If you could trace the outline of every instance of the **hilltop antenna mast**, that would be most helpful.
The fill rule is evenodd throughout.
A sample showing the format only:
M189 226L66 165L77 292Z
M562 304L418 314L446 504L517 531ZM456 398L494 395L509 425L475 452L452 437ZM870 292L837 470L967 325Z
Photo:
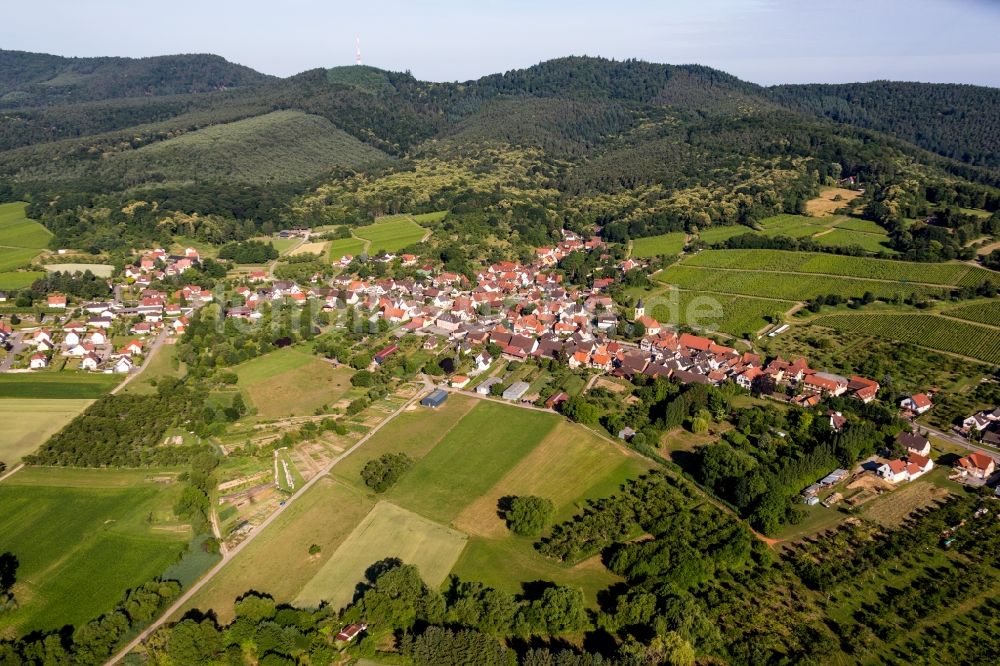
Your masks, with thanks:
M360 44L360 37L356 37L356 56L355 61L356 65L362 65L362 58Z

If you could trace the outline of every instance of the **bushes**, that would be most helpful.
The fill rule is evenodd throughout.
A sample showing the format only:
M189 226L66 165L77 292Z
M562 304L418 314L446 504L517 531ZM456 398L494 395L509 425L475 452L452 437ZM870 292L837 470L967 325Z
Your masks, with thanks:
M218 259L230 260L242 264L261 264L278 258L279 253L271 242L265 243L255 240L248 240L243 242L228 243L220 248L218 255Z
M396 483L401 477L413 464L413 460L404 453L386 453L379 457L368 461L361 470L361 476L367 486L378 493L383 492Z
M533 496L512 497L505 513L505 518L509 529L518 535L534 537L539 535L551 519L554 509L553 502L545 498Z

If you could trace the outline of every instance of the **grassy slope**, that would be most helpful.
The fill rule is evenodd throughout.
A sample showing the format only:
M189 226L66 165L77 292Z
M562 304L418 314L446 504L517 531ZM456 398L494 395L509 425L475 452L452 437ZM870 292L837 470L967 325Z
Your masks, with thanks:
M234 369L239 378L238 386L246 392L252 404L258 408L257 417L266 419L311 414L316 408L337 402L351 387L350 382L352 371L329 364L301 349L289 347L244 363Z
M425 234L427 230L417 224L408 216L395 216L391 218L386 218L374 224L354 229L355 236L371 242L368 254L374 254L381 251L394 252L419 241Z
M110 168L122 168L130 172L161 173L171 180L186 181L193 177L210 175L235 181L258 183L267 181L292 182L317 176L337 167L358 167L387 159L385 154L338 129L325 118L291 110L279 111L239 121L212 126L144 147L135 151L117 154L110 161Z

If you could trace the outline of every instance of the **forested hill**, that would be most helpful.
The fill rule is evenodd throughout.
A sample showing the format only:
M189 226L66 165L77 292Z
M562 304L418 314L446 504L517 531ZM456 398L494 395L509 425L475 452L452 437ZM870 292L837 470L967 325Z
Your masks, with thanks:
M0 108L48 105L121 98L199 93L260 83L273 78L247 67L228 62L220 56L205 54L175 55L134 59L119 57L70 58L52 55L17 51L0 50Z
M911 83L879 81L870 83L789 85L772 87L769 91L777 101L791 108L816 114L835 121L891 134L931 151L968 164L996 168L1000 167L1000 89L968 85Z

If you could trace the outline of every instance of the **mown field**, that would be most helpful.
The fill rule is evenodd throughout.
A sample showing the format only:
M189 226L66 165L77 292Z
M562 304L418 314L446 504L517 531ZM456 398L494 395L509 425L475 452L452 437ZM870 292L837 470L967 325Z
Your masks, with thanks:
M873 233L838 227L829 232L818 235L813 238L816 242L829 247L860 247L867 252L876 253L882 252L894 254L894 250L888 246L889 238L888 233Z
M816 318L812 323L837 330L855 331L867 334L911 343L937 350L963 355L1000 366L1000 333L996 329L929 314L889 313L870 312L854 314L833 314Z
M596 559L573 567L549 560L535 552L533 539L512 536L496 513L499 498L512 493L535 493L554 500L558 520L570 516L586 499L612 495L622 482L648 469L647 461L555 415L528 410L454 393L438 410L416 407L391 421L286 511L191 602L190 608L213 609L223 621L232 617L233 600L251 588L272 594L278 601L314 605L325 599L338 606L349 599L368 566L390 555L418 565L425 580L434 585L442 583L450 572L519 593L523 585L542 578L583 588L590 604L595 604L597 592L618 580ZM377 495L363 484L359 472L366 462L388 452L407 452L416 462L396 485ZM314 555L307 554L312 543L320 547Z
M90 399L57 399L1 398L0 403L0 421L3 425L0 429L0 461L11 467L24 456L33 452L52 435L64 426L94 401Z
M424 581L431 587L441 587L466 544L466 535L388 502L379 502L342 543L320 571L310 580L295 599L294 604L301 607L316 607L325 601L335 608L346 606L353 598L357 584L365 580L365 572L373 563L388 558L397 558L418 567Z
M676 255L683 250L685 243L685 232L674 232L661 235L634 239L632 247L632 257L643 258L668 255Z
M381 252L396 252L421 240L427 231L413 220L409 215L382 218L374 224L354 229L354 233L357 237L370 242L368 253L372 255Z
M691 256L684 263L690 266L816 274L951 286L971 284L977 284L990 279L1000 282L1000 274L983 268L963 263L922 263L794 251L753 249L749 250L706 250Z
M12 552L19 560L14 592L19 604L18 610L0 615L0 634L11 636L35 630L50 630L69 624L77 626L111 609L128 589L159 575L186 550L190 528L177 522L171 509L183 485L173 480L177 472L44 469L26 469L0 484L0 552ZM172 481L165 483L154 480L154 476Z
M64 263L59 264L46 264L44 267L47 272L69 272L74 273L79 272L81 273L89 271L95 275L101 277L111 277L115 266L108 264L65 263Z
M112 375L68 372L40 372L28 374L16 373L0 374L0 398L73 399L94 399L100 397L109 391L121 381L122 377Z
M351 389L350 378L353 373L349 368L336 367L305 350L295 347L288 347L251 360L232 368L239 378L237 385L249 398L248 403L257 409L257 418L268 419L312 414L319 407L336 403Z

